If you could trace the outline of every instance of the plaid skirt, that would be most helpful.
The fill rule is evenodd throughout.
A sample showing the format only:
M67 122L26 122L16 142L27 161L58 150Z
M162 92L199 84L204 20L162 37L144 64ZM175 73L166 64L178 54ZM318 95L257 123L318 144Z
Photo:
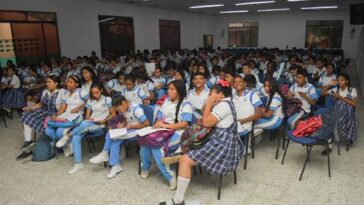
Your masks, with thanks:
M46 117L51 115L48 111L42 108L39 109L23 113L21 118L20 119L21 122L26 125L30 127L36 131L36 132L40 133L43 131L44 127L44 122Z
M4 93L2 97L2 106L8 108L21 108L25 107L25 102L22 90L17 88L11 88Z
M210 135L210 140L204 145L200 149L194 150L190 150L187 154L190 158L210 173L216 175L224 175L233 172L237 167L244 151L243 143L236 130L235 122L231 127L227 128L216 128Z
M338 114L339 117L337 127L338 133L341 137L345 137L349 140L354 141L356 140L357 136L358 118L353 107L341 101L336 101L334 109L336 111L340 114Z

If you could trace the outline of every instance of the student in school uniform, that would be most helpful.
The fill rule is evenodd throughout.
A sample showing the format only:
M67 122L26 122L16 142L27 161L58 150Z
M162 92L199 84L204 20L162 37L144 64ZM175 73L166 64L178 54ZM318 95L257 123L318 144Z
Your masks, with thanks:
M212 67L212 76L210 78L206 78L207 82L206 80L206 84L208 88L212 88L212 87L220 78L219 74L221 70L221 67L217 65L216 65Z
M202 118L202 108L206 102L208 95L209 97L210 89L205 85L206 80L204 75L203 74L203 73L198 72L193 75L192 83L193 81L193 89L189 90L187 97L187 99L191 104L194 112L193 112L195 116L198 120Z
M120 124L118 128L127 128L127 138L132 138L136 136L136 130L149 126L149 122L141 106L132 102L128 101L124 96L120 95L113 99L113 107L115 107L118 112L123 114L126 119L126 124ZM120 164L120 152L121 144L125 141L122 139L112 139L109 131L105 137L105 141L103 151L96 156L90 159L90 163L97 164L104 162L109 161L109 165L112 167L107 177L109 179L113 178L123 170Z
M185 83L186 88L187 92L190 90L190 83L188 80L187 82L185 78L185 74L184 70L180 69L176 71L175 74L175 80L183 80Z
M192 173L192 167L198 164L205 170L214 175L225 175L234 171L235 171L244 152L244 147L241 139L237 133L237 118L234 106L231 100L232 93L229 83L223 80L219 80L211 89L211 94L207 100L203 115L203 125L208 128L214 128L214 132L210 136L210 140L199 149L191 150L182 156L179 161L179 168L177 189L173 198L167 201L160 203L160 205L181 205L185 204L185 194L190 182Z
M251 88L246 85L256 83L254 75L247 75L243 78L241 75L237 75L234 82L234 86L237 93L233 96L233 101L237 115L240 126L238 123L238 132L240 136L244 136L248 134L252 129L252 123L257 120L261 117L260 108L258 107L263 104L260 99L258 93Z
M328 86L331 81L336 81L336 75L334 74L335 68L334 64L330 63L326 65L326 72L320 76L318 84L320 87L322 89L327 86Z
M139 72L135 73L135 74L137 82L137 86L141 87L144 91L147 97L147 99L149 102L154 100L155 99L154 84L153 80L148 76L146 72Z
M334 111L338 112L339 119L338 120L337 129L339 136L344 137L351 143L355 141L357 137L358 121L358 117L355 112L357 105L358 97L358 93L355 87L351 87L350 75L343 73L338 75L336 84L332 83L332 86L337 86L333 88L326 87L322 92L323 95L329 95L334 97L335 101L335 105L333 109Z
M86 104L86 108L85 119L78 125L72 129L72 131L66 133L56 144L57 148L61 148L71 141L74 155L74 165L72 169L67 173L71 175L83 170L84 168L82 161L82 149L81 143L82 139L86 134L91 133L97 133L102 132L105 128L105 124L107 121L115 116L115 112L112 106L112 101L110 97L106 97L102 94L103 90L103 86L96 82L91 84L90 91L90 97Z
M273 79L269 80L266 80L263 87L264 91L263 98L267 99L265 101L261 109L261 118L254 122L254 128L259 129L268 129L272 130L277 128L282 124L284 116L283 111L283 100L279 91L278 87L278 83Z
M48 120L47 125L45 131L46 135L53 139L57 141L61 139L70 129L73 126L82 121L83 117L84 109L86 102L89 98L89 94L85 91L81 89L81 81L78 76L72 75L67 80L67 89L62 100L61 105L57 113ZM61 117L70 114L76 114L75 119L69 118L68 120ZM68 146L65 146L67 151Z
M65 79L68 79L69 77L77 75L78 76L80 75L80 71L78 71L72 62L68 62L66 65L67 70L66 72Z
M254 73L253 72L251 66L250 68L250 64L245 64L241 67L240 74L243 78L247 75L251 75L250 74L254 76L256 81L256 89L254 90L257 90L261 88L262 87L263 87L262 83L259 80L259 76Z
M163 103L159 111L157 116L157 120L154 127L161 128L174 129L175 131L174 135L170 137L168 146L171 148L179 145L181 136L184 131L189 125L192 121L192 107L190 102L186 98L187 95L184 81L179 80L175 80L168 84L168 96ZM149 173L151 162L152 156L164 178L169 182L169 186L172 191L176 188L176 181L175 174L166 165L161 162L161 158L164 157L164 152L163 148L155 148L147 146L141 145L140 152L142 164L142 172L141 177L145 179L149 177Z
M95 71L91 68L87 66L86 66L81 69L82 80L82 84L81 89L89 93L90 91L91 86L93 82L97 82L97 75Z
M150 104L148 102L147 95L142 88L136 85L136 79L134 75L130 74L125 76L125 87L121 92L122 95L127 99L130 101L140 105L146 104Z
M313 74L312 81L313 83L317 83L319 79L322 75L326 73L326 71L325 64L323 59L317 59L316 62L317 69L315 73Z
M162 69L158 66L157 65L153 74L152 79L154 83L155 94L158 100L159 99L162 97L162 96L166 94L166 93L165 89L164 89L167 84L166 78L163 76Z
M113 92L119 92L121 93L125 88L125 76L123 71L120 71L116 73L114 79L112 79L106 83L105 88L105 93L108 95L112 95Z
M20 115L20 111L24 106L25 108L25 101L21 87L21 83L19 78L16 73L16 70L14 65L10 65L7 69L7 81L5 87L6 88L8 88L5 92L2 97L2 107L10 113L12 113L12 109L17 109Z
M306 70L301 68L297 70L296 79L296 83L291 86L289 92L288 90L287 97L288 99L297 98L302 101L302 105L301 110L297 113L294 114L288 118L288 123L291 129L293 129L296 127L296 123L301 119L306 116L311 112L311 105L315 105L318 98L318 96L315 87L311 84L307 82L307 76L308 74Z
M173 65L168 65L165 72L166 74L166 83L168 84L173 81L175 80L175 69Z
M40 102L31 106L24 107L22 117L20 118L20 122L23 123L24 129L24 138L25 142L21 148L26 149L33 145L33 141L32 136L34 132L39 133L43 132L44 128L44 122L46 117L52 117L57 111L57 107L60 103L60 99L58 95L59 90L58 89L59 78L55 75L49 75L47 81L47 89L44 90L41 95Z

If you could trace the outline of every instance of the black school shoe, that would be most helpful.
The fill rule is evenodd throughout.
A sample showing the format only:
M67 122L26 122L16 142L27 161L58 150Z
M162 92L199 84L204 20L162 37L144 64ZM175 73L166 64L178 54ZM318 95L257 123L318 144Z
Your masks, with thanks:
M182 202L177 204L177 202L176 204L172 198L172 204L175 205L185 205L185 203L183 200ZM167 205L167 203L166 202L163 202L159 203L159 205Z
M32 141L25 141L21 148L23 150L29 147L30 146L34 145L34 142Z
M20 160L26 158L33 153L31 152L23 152L15 158L17 159L15 160Z

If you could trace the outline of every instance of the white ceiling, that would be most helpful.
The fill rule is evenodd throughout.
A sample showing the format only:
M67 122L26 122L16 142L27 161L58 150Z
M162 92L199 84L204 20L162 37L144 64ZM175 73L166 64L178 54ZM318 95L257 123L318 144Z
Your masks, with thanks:
M329 9L332 10L346 10L350 8L350 4L357 3L364 3L364 0L309 0L298 2L287 2L287 0L275 0L275 3L255 5L235 6L236 3L248 2L257 1L265 1L263 0L100 0L103 1L111 1L116 2L127 3L140 6L144 6L158 8L177 10L192 12L211 14L217 14L221 11L240 10L248 10L252 13L256 13L258 9L268 9L285 8L289 8L292 10L284 12L294 12L303 11L299 8L303 7L320 6L331 6L336 5L340 8L336 9ZM190 9L188 8L191 6L206 5L207 4L224 4L224 7L212 8ZM322 11L321 9L316 11Z

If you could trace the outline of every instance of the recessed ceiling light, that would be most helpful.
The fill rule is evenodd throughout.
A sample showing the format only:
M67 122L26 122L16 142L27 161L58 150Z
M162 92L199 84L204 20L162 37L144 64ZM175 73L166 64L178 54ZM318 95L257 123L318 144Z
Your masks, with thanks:
M301 10L310 10L325 9L336 9L339 7L337 6L320 6L316 7L302 7Z
M277 9L269 9L257 10L257 12L265 12L280 11L287 11L291 9L289 8L279 8Z
M250 5L264 4L275 3L275 2L274 0L272 1L261 1L247 2L238 3L234 4L237 6Z
M222 7L225 5L223 4L213 4L209 5L201 5L188 7L191 9L207 8L218 7Z
M234 10L232 11L222 11L218 12L221 14L225 14L240 13L246 13L250 11L248 10Z

